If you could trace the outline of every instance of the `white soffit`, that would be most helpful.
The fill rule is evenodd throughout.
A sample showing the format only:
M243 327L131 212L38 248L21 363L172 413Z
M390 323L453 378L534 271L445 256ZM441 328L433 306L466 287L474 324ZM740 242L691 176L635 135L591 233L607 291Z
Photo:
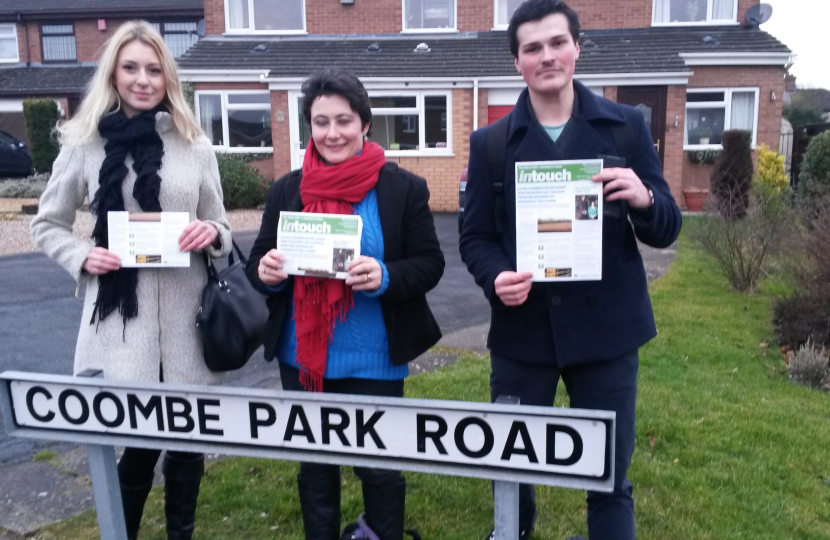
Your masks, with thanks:
M269 70L228 70L180 69L179 74L181 80L194 83L205 82L264 82Z
M679 55L688 66L718 66L751 65L786 66L791 64L794 60L796 55L792 53L774 53L768 52L764 53L742 52L720 52L718 53L679 53Z

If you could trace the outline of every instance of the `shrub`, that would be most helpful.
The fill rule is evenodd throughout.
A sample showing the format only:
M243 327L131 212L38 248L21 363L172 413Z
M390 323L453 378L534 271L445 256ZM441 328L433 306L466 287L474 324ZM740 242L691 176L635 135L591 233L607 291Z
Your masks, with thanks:
M824 209L814 220L811 227L802 236L799 242L793 242L791 248L793 253L791 274L795 282L796 295L791 298L776 301L773 307L773 324L780 344L794 348L811 341L818 345L830 347L830 209Z
M29 141L29 146L35 170L40 172L51 171L53 163L58 154L59 148L56 138L52 132L59 120L59 116L57 104L54 100L48 99L35 100L28 99L23 101L23 107Z
M751 132L744 130L729 130L722 133L722 140L723 150L716 159L712 172L710 193L715 200L718 211L727 219L739 219L745 217L749 203L749 196L753 172L753 166L750 146L751 138Z
M39 198L45 189L48 182L48 174L38 174L25 179L11 180L0 183L0 198Z
M781 154L771 151L767 144L763 144L757 149L758 157L757 172L754 178L754 184L761 189L767 191L783 192L789 186L789 181L785 167L785 157Z
M261 174L257 168L247 163L244 157L232 154L217 153L217 157L224 199L224 204L226 209L249 208L254 208L264 202L265 195L264 182Z
M696 240L707 253L714 257L720 269L734 289L742 292L753 291L764 270L769 255L778 252L792 234L792 211L790 205L783 203L781 195L757 190L754 199L754 204L744 211L743 219L734 219L734 207L725 208L716 206L720 204L731 205L731 201L720 201L712 197L709 198L710 209L717 210L709 216L693 223L690 229L690 236Z
M814 387L825 387L830 381L830 355L825 347L821 346L817 346L810 341L798 348L790 360L789 369L789 376L792 381L804 385Z

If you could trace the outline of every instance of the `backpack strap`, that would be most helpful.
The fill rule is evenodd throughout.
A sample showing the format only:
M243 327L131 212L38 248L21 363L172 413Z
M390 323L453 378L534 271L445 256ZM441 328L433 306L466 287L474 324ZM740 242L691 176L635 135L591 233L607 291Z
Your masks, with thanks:
M614 123L609 126L618 155L626 159L626 167L632 167L633 163L634 149L634 136L631 122L627 120L621 124L619 123Z
M487 134L487 159L494 178L499 179L493 182L494 202L494 215L496 232L500 234L504 232L504 224L506 220L505 206L504 183L506 160L506 147L510 113L491 124Z

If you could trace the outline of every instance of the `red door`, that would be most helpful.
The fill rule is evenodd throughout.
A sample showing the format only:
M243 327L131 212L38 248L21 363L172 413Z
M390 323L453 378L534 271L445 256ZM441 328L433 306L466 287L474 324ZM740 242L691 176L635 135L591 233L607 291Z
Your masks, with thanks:
M488 125L491 124L510 113L514 107L513 105L509 105L505 106L488 106Z

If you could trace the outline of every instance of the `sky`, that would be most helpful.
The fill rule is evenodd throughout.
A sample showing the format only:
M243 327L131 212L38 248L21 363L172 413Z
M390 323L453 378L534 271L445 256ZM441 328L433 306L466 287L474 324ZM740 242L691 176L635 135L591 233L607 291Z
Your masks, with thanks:
M830 63L828 59L827 39L830 22L830 0L761 0L773 7L773 13L770 20L760 28L772 35L789 47L797 56L794 65L790 70L797 78L797 86L802 87L823 88L830 89Z

